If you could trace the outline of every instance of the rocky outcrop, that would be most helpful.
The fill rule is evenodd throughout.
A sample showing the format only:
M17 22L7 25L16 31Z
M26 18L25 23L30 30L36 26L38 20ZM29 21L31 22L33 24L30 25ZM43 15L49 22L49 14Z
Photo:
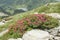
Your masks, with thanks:
M17 38L17 39L16 39L11 38L7 40L23 40L21 38Z
M27 32L23 35L22 40L49 40L49 36L50 37L48 32L36 29L34 29L32 30Z
M60 20L60 14L58 13L51 13L46 15L51 16Z
M55 28L48 30L45 31L49 32L50 36L50 39L48 40L60 40L60 26Z
M4 31L0 32L0 37L7 33L9 30L7 29Z

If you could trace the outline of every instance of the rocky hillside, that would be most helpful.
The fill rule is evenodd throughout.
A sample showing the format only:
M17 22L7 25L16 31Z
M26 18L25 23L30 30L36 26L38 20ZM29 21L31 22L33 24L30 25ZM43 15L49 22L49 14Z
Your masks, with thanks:
M24 19L22 18L27 17L27 14L28 16L32 14L37 14L37 13L59 13L58 15L60 14L60 9L59 8L60 8L60 3L50 3L50 4L47 4L36 9L32 10L28 12L22 13L21 14L18 14L7 18L3 20L7 20L8 22L6 22L4 25L0 26L0 33L2 31L10 28L10 25L11 27L15 28L15 27L18 27L16 25L14 25L16 23L16 21L22 19L24 21ZM12 30L10 29L10 31L6 34L4 36L0 37L0 40L4 40L4 39L6 40L10 38L17 38L22 36L19 36L20 34L18 34L19 31L15 33L14 31L12 31L13 29ZM45 27L49 27L50 28L50 27L55 27L56 25L59 25L55 23L58 23L58 20L51 17L48 17L46 18L48 20L47 23L44 22L44 25L42 25L45 28ZM34 21L35 20L36 21L36 19L33 19L33 18L35 18L35 17L32 17L30 16L30 17L28 17L29 19L32 18L33 19L32 21ZM44 21L45 19L44 19L45 17L40 15L40 19L42 17L43 19L42 19ZM35 29L35 27L39 25L33 25ZM30 27L27 27L30 28L29 30L32 29ZM58 16L55 14L56 16L55 17ZM21 21L18 21L18 23ZM38 14L37 16L39 16ZM12 24L13 26L11 26ZM48 24L48 23L50 23ZM26 22L25 22L26 23ZM30 25L31 26L31 25ZM48 26L47 26L48 25ZM45 27L44 26L45 26ZM50 26L50 27L49 27ZM23 27L22 27L23 28ZM55 32L55 31L54 31Z

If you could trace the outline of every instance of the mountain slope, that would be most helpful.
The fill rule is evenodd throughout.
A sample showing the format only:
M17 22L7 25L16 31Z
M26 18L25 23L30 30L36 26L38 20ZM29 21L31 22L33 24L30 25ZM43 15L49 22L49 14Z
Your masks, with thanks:
M51 13L60 13L60 2L58 3L53 3L47 4L36 9L33 11L36 11L40 13L42 12Z
M35 9L36 8L47 3L55 2L59 2L56 0L42 0L44 1L40 0L0 0L0 11L1 11L8 14L8 15L12 15L16 13L13 12L18 9L16 8L27 8L29 10Z
M19 5L23 5L23 4L28 7L28 5L32 7L32 6L36 5L34 6L38 5L36 6L43 4L51 2L55 2L57 0L42 0L44 1L40 0L0 0L0 6L5 7L11 7L12 5L12 8L15 4L15 6Z

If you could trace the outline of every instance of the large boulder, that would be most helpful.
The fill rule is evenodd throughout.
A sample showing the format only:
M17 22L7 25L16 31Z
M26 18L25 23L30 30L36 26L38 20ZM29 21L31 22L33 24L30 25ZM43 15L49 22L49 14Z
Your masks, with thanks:
M16 38L18 39L11 38L7 40L22 40L22 38Z
M40 30L34 29L35 30L28 31L23 35L22 40L49 40L50 35L49 34L48 32Z

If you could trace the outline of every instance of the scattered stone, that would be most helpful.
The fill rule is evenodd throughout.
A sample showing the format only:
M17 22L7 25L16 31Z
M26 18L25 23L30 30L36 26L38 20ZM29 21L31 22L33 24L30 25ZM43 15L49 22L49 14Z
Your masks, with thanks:
M49 13L51 14L46 14L48 15L58 19L60 19L60 14L58 13Z
M49 30L46 31L49 32L50 36L50 39L48 40L60 40L60 26Z
M55 40L60 40L60 37L55 37Z
M52 29L47 31L52 35L56 36L58 32L58 30L56 29Z
M11 39L7 39L10 40L15 40L17 39L9 38Z
M7 40L22 40L22 38L16 38L18 39L11 38Z
M54 36L55 37L48 39L51 40L60 40L60 37Z
M0 32L0 37L7 33L9 30L7 29L4 31Z
M38 12L33 13L36 14L38 14Z
M49 40L50 35L49 34L48 32L36 29L29 31L24 34L22 38L24 40Z
M17 38L17 40L22 40L22 38Z
M0 22L0 25L4 25L6 23Z
M54 36L52 35L50 35L50 39L48 40L54 40Z

